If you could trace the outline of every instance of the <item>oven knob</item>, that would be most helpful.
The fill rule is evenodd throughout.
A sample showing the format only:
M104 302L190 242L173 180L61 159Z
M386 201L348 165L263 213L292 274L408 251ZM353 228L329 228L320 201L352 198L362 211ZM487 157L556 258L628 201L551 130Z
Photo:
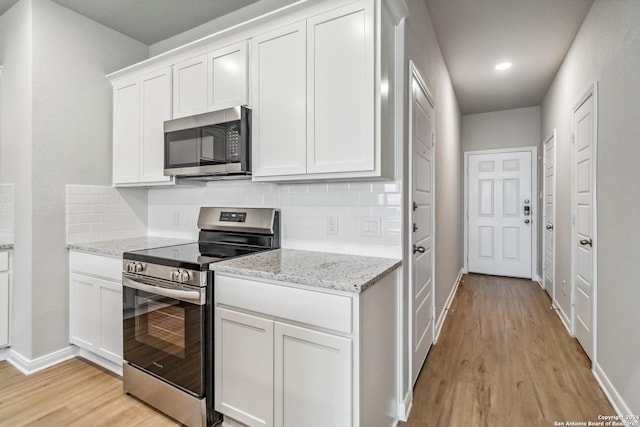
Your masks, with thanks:
M134 268L135 264L134 262L128 262L126 265L126 271L132 273L130 272L134 272Z
M170 273L171 280L174 281L179 281L180 279L180 270L175 270Z
M135 266L135 272L138 273L143 272L144 270L144 264L140 263L136 263Z
M182 271L180 275L180 282L184 283L189 281L190 277L190 275L188 271Z

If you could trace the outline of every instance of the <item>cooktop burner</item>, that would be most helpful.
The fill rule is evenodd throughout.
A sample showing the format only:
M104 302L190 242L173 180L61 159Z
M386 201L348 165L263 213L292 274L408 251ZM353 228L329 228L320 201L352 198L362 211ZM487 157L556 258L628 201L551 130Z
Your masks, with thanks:
M250 254L265 249L259 249L243 247L236 247L225 245L218 245L214 243L201 243L196 242L192 243L134 251L127 252L126 259L136 261L164 265L172 267L203 271L208 270L209 264L229 258Z

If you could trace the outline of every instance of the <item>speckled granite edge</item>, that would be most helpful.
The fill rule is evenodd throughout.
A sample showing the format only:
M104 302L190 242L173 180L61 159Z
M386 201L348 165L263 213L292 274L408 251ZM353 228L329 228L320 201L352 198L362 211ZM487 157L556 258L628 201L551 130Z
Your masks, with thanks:
M167 246L189 243L194 241L181 239L143 236L143 237L110 240L93 242L87 242L67 244L67 249L72 250L86 252L101 255L116 257L122 257L124 252Z
M255 254L211 264L210 268L215 271L224 272L261 279L274 280L328 289L357 293L361 293L402 264L401 260L373 257L282 249Z
M1 243L0 241L0 250L9 250L14 248L14 245L11 243Z

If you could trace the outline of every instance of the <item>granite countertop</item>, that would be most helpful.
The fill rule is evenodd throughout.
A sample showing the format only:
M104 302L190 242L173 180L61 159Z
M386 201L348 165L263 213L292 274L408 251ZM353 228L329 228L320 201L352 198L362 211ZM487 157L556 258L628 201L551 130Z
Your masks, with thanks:
M331 253L305 251L286 249L278 249L232 259L211 264L210 268L215 271L231 273L261 279L268 279L349 292L360 293L366 289L399 266L402 262L396 259L392 259Z
M4 242L0 241L0 250L6 250L13 249L14 246L13 243Z
M102 255L118 257L122 257L124 252L167 246L176 245L194 242L191 240L143 236L144 237L128 238L102 241L67 244L67 248L71 250L86 252Z

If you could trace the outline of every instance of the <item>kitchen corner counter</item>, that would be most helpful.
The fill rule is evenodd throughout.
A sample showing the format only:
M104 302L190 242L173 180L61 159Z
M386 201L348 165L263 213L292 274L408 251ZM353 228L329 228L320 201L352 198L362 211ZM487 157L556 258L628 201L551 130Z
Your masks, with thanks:
M92 253L98 255L117 257L122 257L124 252L167 246L189 243L194 242L191 240L143 236L144 237L128 238L102 241L77 243L67 244L67 248L71 250Z
M374 257L284 249L278 249L232 259L211 264L210 268L217 272L224 272L261 279L274 280L355 293L360 293L401 265L401 260Z

